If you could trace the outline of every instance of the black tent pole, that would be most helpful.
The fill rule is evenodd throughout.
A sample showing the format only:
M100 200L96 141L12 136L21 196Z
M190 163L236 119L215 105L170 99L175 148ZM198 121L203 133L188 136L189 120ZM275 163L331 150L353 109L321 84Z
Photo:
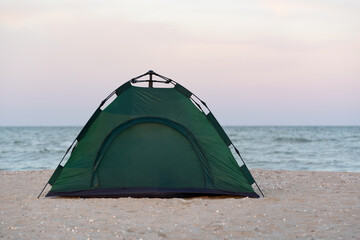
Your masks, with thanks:
M48 184L48 182L47 182L40 193L37 198L39 199L41 195L47 186Z
M68 153L69 151L72 147L76 141L78 139L75 139L67 150L63 157L62 158L59 164L57 165L59 166L61 164L65 157ZM40 193L37 198L39 199L41 195L49 183L49 181L47 181L47 182Z
M133 78L130 80L132 83L143 82L149 82L149 87L152 87L154 82L165 83L171 83L172 80L171 79L166 77L159 74L158 74L152 70L150 70L144 74L141 75L137 77ZM158 77L163 79L166 81L153 80L152 75L158 76ZM145 76L148 75L149 75L150 79L148 80L137 80L140 78ZM151 81L151 85L150 83Z
M231 143L235 150L235 151L238 155L242 161L245 166L247 167L247 166L241 155L239 151L235 146L233 143ZM257 183L255 179L254 178L254 183L255 183L262 196L265 197L263 193Z
M148 72L150 78L149 81L149 88L153 88L153 83L152 79L153 81L152 76L154 72L151 70L149 71Z

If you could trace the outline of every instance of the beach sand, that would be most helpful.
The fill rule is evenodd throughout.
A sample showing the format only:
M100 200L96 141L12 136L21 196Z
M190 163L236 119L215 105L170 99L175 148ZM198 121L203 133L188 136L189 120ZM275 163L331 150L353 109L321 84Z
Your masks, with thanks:
M346 173L294 171L251 170L266 197L258 199L242 198L210 198L206 197L185 199L178 198L170 199L134 199L130 198L108 199L54 198L35 198L53 171L46 170L42 171L12 172L0 171L0 239L148 239L335 239L360 239L360 173Z

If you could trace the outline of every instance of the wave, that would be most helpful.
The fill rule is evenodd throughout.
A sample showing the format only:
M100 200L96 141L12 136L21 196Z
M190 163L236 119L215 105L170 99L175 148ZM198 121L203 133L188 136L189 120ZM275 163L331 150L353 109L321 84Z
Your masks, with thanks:
M38 152L43 153L47 153L51 151L46 148L43 149L42 149Z
M280 155L278 154L283 155L293 155L297 153L296 151L287 151L279 150L275 150L273 151L264 153L264 154L271 155Z
M277 137L279 138L275 138L274 141L279 142L283 142L300 143L308 143L313 141L310 139L304 138L300 138L284 137Z
M301 170L347 171L360 172L360 165L359 161L360 151L359 147L360 141L360 127L246 127L232 127L224 129L229 133L229 137L240 151L249 168ZM80 128L60 128L56 127L44 128L0 128L0 170L22 170L53 169L58 162L63 156L77 134ZM240 164L242 164L241 159L237 157L233 149L231 150Z

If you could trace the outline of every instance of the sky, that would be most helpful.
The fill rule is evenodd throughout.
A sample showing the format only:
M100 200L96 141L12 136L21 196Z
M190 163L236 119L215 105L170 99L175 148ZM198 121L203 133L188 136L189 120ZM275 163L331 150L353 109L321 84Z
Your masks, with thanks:
M116 88L132 78L142 74L151 69L180 83L205 101L222 125L360 125L360 0L254 0L250 1L230 0L215 1L207 0L166 0L92 1L62 0L42 1L0 0L0 126L83 126L101 101Z

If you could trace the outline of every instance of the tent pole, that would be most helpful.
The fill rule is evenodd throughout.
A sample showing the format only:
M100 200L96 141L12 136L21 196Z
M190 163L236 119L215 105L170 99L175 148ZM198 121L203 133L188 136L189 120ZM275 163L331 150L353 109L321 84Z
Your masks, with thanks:
M241 155L239 151L235 146L233 143L231 143L235 150L235 151L238 155L243 163L243 164L247 166ZM265 197L263 193L257 183L255 179L254 178L254 183L255 183L263 198L264 197Z
M263 193L258 185L256 181L255 182L255 183L263 198L264 197L265 197Z
M63 157L58 165L59 166L61 164L65 157L68 153L69 151L72 147L76 141L78 139L75 139L67 150ZM49 180L45 185L41 192L40 193L37 198L39 199L39 198L49 183ZM53 175L55 171L56 170L54 170Z
M153 88L153 80L152 82L153 78L152 80L153 71L151 70L147 73L149 73L150 80L149 81L149 88Z
M37 198L39 199L41 195L47 186L48 184L48 182L47 182L40 193Z

